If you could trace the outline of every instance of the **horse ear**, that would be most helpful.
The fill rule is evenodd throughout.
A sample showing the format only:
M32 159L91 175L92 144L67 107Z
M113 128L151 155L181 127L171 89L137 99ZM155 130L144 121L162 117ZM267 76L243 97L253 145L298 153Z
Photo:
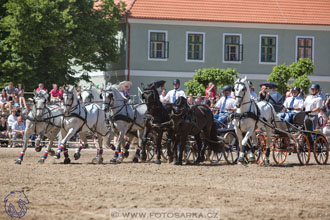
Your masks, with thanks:
M247 80L247 76L246 75L243 79L245 82Z
M103 99L103 94L101 92L99 97L101 98L99 99Z

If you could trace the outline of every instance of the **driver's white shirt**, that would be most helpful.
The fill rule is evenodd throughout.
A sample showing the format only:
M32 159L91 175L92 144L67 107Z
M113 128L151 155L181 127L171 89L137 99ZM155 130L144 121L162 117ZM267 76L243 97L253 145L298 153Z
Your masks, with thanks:
M175 91L175 89L171 90L166 94L167 95L163 98L167 101L165 102L172 103L173 103L173 97L175 93L176 95L176 100L181 96L185 97L186 98L185 92L183 90L179 89L176 90L176 94Z
M224 112L228 112L230 113L233 111L229 110L225 110L228 108L234 108L235 106L235 99L234 99L230 96L228 96L226 102L226 104L223 110ZM225 96L222 96L219 100L215 105L215 107L219 109L221 111L223 105L225 100Z
M305 100L304 104L305 108L305 111L311 111L316 108L321 108L322 106L322 100L320 96L316 95L308 95ZM309 114L313 115L317 115L319 113L317 112L313 112Z
M283 102L283 106L287 109L290 108L290 105L293 98L295 98L294 102L293 103L293 108L298 108L303 109L304 105L304 100L300 97L299 96L295 97L291 96L291 97L286 98L284 104ZM302 110L297 111L299 110L293 110L290 112L294 112L296 113L301 111Z

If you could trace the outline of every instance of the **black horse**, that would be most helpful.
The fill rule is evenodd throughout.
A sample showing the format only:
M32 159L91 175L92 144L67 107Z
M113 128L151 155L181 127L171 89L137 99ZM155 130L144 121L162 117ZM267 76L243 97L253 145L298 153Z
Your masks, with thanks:
M155 138L157 157L155 163L160 164L162 146L161 145L162 138L164 132L168 132L168 138L167 151L169 158L169 162L172 162L173 158L171 151L170 141L173 135L172 130L170 126L170 116L169 114L171 110L170 104L165 104L161 103L159 95L157 89L165 84L165 81L158 81L148 84L145 88L142 83L143 92L142 96L147 106L146 119L147 121L145 130L144 135L142 147L142 160L146 160L146 150L145 145L147 137L150 133L150 132L155 133L154 138Z
M219 152L223 152L223 144L217 142L217 131L216 126L214 123L212 111L211 112L210 108L204 105L195 105L191 107L187 104L187 99L183 97L179 97L172 106L171 121L172 121L174 133L176 134L173 151L175 156L175 165L182 165L182 160L183 152L185 148L188 135L194 136L198 147L198 151L196 163L202 162L206 159L204 155L207 146L211 150ZM177 158L177 146L178 142L180 150L178 161ZM201 135L204 140L204 145L203 147L202 142Z

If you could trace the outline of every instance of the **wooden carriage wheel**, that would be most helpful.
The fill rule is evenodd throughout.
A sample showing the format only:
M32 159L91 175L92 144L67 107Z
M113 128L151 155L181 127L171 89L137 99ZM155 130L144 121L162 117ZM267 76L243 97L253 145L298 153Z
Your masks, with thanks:
M315 141L314 142L313 147L314 157L317 163L321 165L325 165L327 163L329 155L329 145L326 139L323 135L318 135Z
M257 164L262 164L265 158L266 148L266 138L263 134L259 133L256 135L257 139L257 148L255 149L255 153Z
M287 157L287 153L286 149L287 149L290 143L290 140L293 140L289 137L284 137L280 138L276 138L274 142L273 143L273 153L272 151L273 158L276 164L283 164L285 161Z
M310 152L311 154L310 144L306 135L304 134L300 134L297 139L296 145L296 149L299 162L303 165L308 165L310 160Z
M225 139L225 147L223 155L225 159L228 164L236 164L238 159L239 153L239 144L238 139L235 132L230 131L225 134L223 138Z

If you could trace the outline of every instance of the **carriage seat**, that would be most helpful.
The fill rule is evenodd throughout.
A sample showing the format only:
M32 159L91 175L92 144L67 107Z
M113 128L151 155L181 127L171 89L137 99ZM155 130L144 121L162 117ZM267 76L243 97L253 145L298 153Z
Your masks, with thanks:
M293 117L291 123L295 125L304 125L305 118L306 114L304 111L303 111L296 113Z

